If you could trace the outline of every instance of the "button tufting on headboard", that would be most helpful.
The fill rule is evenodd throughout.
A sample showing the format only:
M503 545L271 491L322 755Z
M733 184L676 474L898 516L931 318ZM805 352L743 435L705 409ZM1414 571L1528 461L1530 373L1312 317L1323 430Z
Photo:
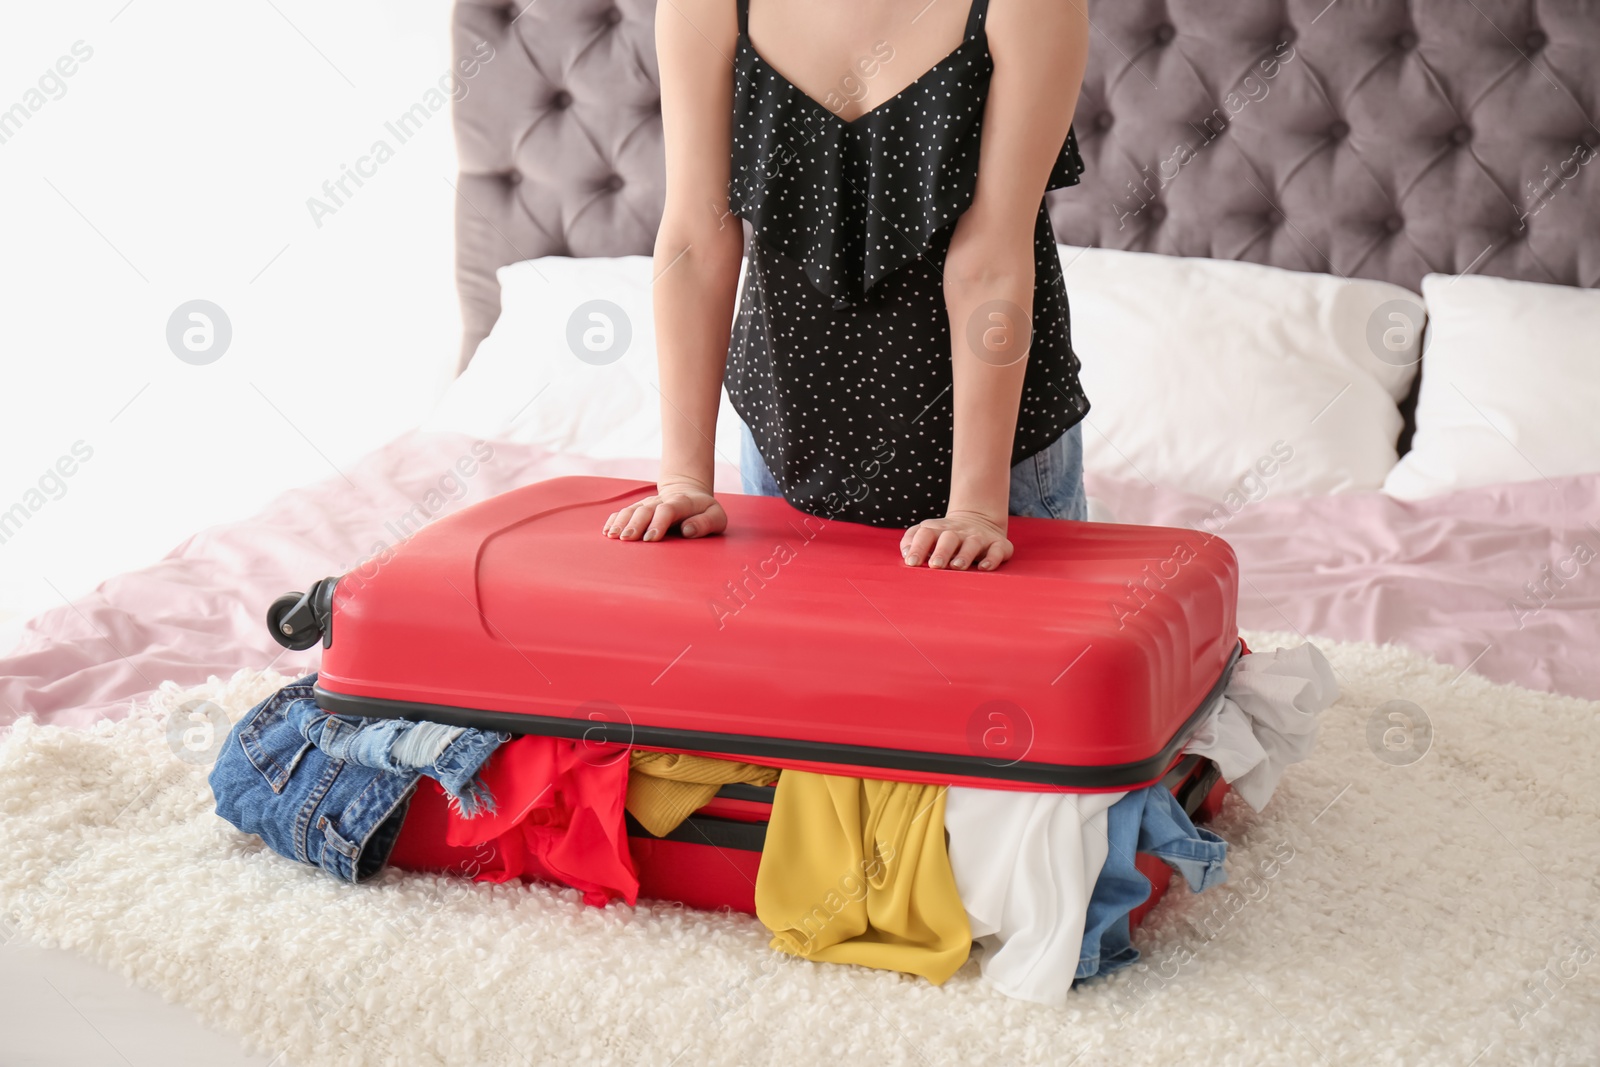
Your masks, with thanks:
M1236 257L1290 268L1385 279L1415 288L1426 271L1465 271L1590 287L1600 278L1600 7L1595 0L1276 0L1088 0L1093 32L1077 123L1087 168L1081 185L1050 194L1055 235L1064 242L1195 256ZM496 267L533 256L649 254L664 192L653 0L456 0L453 33L457 59L477 58L478 68L454 109L458 150L457 269L465 325L463 364L499 313Z

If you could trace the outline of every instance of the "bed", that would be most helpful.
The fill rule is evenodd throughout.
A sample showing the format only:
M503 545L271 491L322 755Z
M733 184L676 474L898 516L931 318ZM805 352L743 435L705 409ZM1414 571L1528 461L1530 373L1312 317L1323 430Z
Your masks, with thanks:
M1600 698L1600 632L1600 583L1577 557L1600 547L1600 474L1524 468L1513 478L1407 498L1379 491L1385 469L1411 452L1429 357L1420 351L1423 277L1510 279L1581 293L1600 283L1600 183L1593 166L1600 10L1582 0L1476 0L1468 12L1452 0L1310 3L1253 0L1221 14L1197 2L1090 5L1094 44L1075 122L1088 168L1082 185L1050 194L1091 402L1087 482L1101 519L1206 526L1233 544L1245 566L1241 624L1338 639L1402 644L1466 671L1551 692ZM542 342L537 323L560 301L548 292L609 291L647 318L648 294L637 289L662 206L661 139L650 2L583 0L529 6L464 0L455 6L454 45L468 91L457 103L457 276L463 313L462 376L436 416L348 471L361 492L344 493L340 477L287 493L251 520L199 532L152 566L108 580L87 597L34 618L0 666L0 718L91 723L168 680L186 685L251 666L306 671L316 660L272 645L259 619L282 591L355 566L431 517L534 478L588 470L649 478L655 430L647 338L611 379L585 383L518 354ZM1366 304L1399 302L1416 350L1379 367L1365 404L1344 414L1353 392L1311 421L1347 423L1316 448L1368 447L1364 471L1322 471L1300 486L1277 486L1249 470L1272 446L1269 434L1238 441L1214 425L1171 423L1211 472L1144 459L1134 422L1163 423L1166 410L1127 415L1129 382L1092 375L1130 357L1120 339L1135 327L1125 291L1093 292L1099 276L1117 270L1156 289L1212 285L1213 310L1250 288L1259 299L1201 321L1217 337L1285 306L1336 307L1350 292L1307 298L1300 282L1372 282ZM1303 355L1286 342L1222 373L1264 379ZM722 420L718 484L736 490L730 419ZM467 477L455 468L481 439L494 454ZM502 277L523 306L502 317ZM1128 376L1173 373L1160 362L1134 365ZM1186 364L1232 357L1201 345ZM1571 356L1593 381L1592 349ZM1283 403L1320 406L1326 397L1294 396Z
M16 933L79 950L242 1036L276 1063L815 1062L819 1055L901 1062L1205 1062L1590 1063L1600 1035L1592 974L1600 806L1591 787L1600 654L1600 489L1593 306L1600 267L1600 5L1588 0L1137 0L1091 0L1092 56L1076 119L1088 172L1050 202L1093 409L1085 439L1093 520L1195 526L1228 540L1243 564L1239 621L1256 649L1308 640L1326 648L1343 687L1318 747L1261 814L1231 802L1215 826L1230 842L1230 884L1195 898L1173 893L1146 925L1148 961L1051 1011L997 997L966 973L937 990L854 968L775 964L754 921L655 905L597 910L548 887L492 887L392 873L354 894L223 832L197 764L228 721L319 660L274 644L262 621L271 600L314 579L360 568L436 517L532 480L583 473L651 479L656 445L647 256L662 206L661 142L651 0L456 1L453 51L471 90L456 102L457 273L464 323L458 378L430 419L327 480L287 492L251 519L200 531L159 560L31 620L0 668L0 846L0 945ZM570 310L599 297L628 313L634 347L603 368L574 359L565 339ZM738 486L727 420L719 428L718 491Z

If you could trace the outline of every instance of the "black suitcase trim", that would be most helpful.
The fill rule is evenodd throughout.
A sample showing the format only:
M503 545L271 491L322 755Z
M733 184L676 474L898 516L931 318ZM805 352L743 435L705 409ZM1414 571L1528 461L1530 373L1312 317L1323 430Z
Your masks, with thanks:
M1228 662L1209 691L1163 748L1145 760L1113 765L1061 765L1022 761L1003 763L979 756L907 751L878 747L647 726L617 722L534 715L340 694L316 684L314 692L318 705L329 713L372 718L400 718L511 733L588 739L597 742L744 756L758 763L762 757L917 772L959 778L985 778L1076 790L1130 788L1155 780L1163 774L1222 695L1241 653L1242 643L1236 642Z
M630 837L687 843L722 848L759 852L764 849L767 822L749 822L712 816L692 815L667 834L659 837L650 832L630 814L626 814L627 833Z
M744 783L729 783L721 786L715 795L726 799L770 804L774 801L776 785L763 786Z

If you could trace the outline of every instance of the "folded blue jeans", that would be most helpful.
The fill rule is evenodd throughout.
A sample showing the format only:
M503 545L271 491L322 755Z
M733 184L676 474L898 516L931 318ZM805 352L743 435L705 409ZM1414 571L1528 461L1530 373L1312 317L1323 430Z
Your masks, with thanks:
M1132 946L1129 915L1150 896L1151 883L1135 866L1135 853L1150 852L1178 870L1194 893L1225 882L1226 842L1212 831L1195 827L1171 792L1158 784L1130 792L1107 809L1107 835L1109 842L1108 856L1089 899L1083 942L1075 980L1108 974L1138 961L1139 951Z
M287 858L319 867L345 881L359 882L377 873L388 859L421 775L437 780L466 817L493 808L493 801L477 773L508 735L431 723L332 715L317 707L313 689L318 675L312 674L282 688L243 716L230 732L209 777L218 815Z
M1011 515L1085 521L1089 512L1083 483L1082 424L1078 423L1041 451L1013 466L1010 473L1009 511ZM782 492L764 460L748 426L741 424L741 451L739 459L743 492L749 495L782 496Z

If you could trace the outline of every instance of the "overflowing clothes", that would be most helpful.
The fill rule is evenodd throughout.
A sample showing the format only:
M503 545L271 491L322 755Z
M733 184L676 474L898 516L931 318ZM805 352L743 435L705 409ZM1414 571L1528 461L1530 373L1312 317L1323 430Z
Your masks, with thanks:
M774 768L693 754L672 753L635 749L630 754L626 808L648 831L658 837L667 835L694 812L707 804L723 784L773 785L779 772Z
M964 963L970 952L971 934L944 843L946 787L787 771L780 777L755 890L757 916L773 934L772 948L816 960L857 964L918 974L940 985Z
M1328 660L1312 643L1240 657L1217 708L1206 718L1189 741L1186 751L1204 756L1216 763L1226 781L1254 810L1263 811L1288 765L1307 759L1315 745L1320 713L1338 699L1341 691Z
M248 712L232 729L209 776L218 814L242 831L256 835L281 856L321 868L343 880L359 883L381 870L400 832L419 780L425 777L437 783L448 803L464 819L494 811L493 797L478 776L480 770L506 738L499 733L390 719L367 719L329 714L318 707L313 692L316 673L282 688Z
M562 738L523 735L507 744L483 770L483 778L498 800L495 812L469 819L451 808L444 813L444 845L479 858L471 875L478 881L551 880L580 890L587 904L601 907L614 898L632 905L637 901L638 881L628 847L623 807L629 764L626 747Z
M951 861L972 930L984 950L980 963L986 981L1009 996L1061 1006L1074 982L1112 972L1137 960L1131 944L1129 914L1150 896L1151 883L1135 866L1136 852L1154 854L1177 869L1194 892L1222 882L1226 844L1211 831L1195 827L1171 794L1158 785L1127 793L1067 794L1008 792L952 787L945 811ZM1288 765L1307 758L1314 746L1320 713L1340 696L1330 663L1314 645L1242 654L1218 704L1191 739L1186 750L1214 760L1226 781L1258 812L1266 805Z
M1076 974L1078 979L1107 974L1136 962L1140 953L1132 946L1129 916L1151 894L1151 883L1135 866L1135 853L1143 852L1159 857L1183 876L1192 892L1199 892L1225 881L1226 843L1212 831L1194 826L1170 791L1157 784L1127 793L1106 811L1106 858L1089 898Z
M627 846L622 810L628 767L627 748L532 735L511 741L504 734L431 723L332 715L316 706L314 673L279 690L247 713L233 728L209 777L218 814L287 858L320 867L347 881L365 881L394 858L415 869L456 869L484 882L543 877L577 887L591 904L602 905L614 897L634 903L638 887Z
M1108 853L1107 812L1124 794L1028 793L951 786L944 810L951 864L972 933L984 950L980 958L982 975L999 991L1017 998L1058 1006L1063 1005L1077 973L1088 905Z

